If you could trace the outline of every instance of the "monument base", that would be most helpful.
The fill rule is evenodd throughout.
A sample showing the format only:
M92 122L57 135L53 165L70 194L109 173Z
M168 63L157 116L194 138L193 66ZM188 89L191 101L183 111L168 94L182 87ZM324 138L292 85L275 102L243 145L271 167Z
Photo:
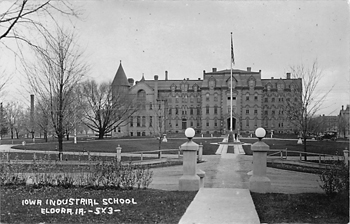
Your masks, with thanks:
M233 143L235 141L235 137L233 132L231 130L229 133L228 139L228 143Z
M198 191L200 187L200 179L198 175L183 175L179 180L179 191Z
M249 189L251 192L262 193L267 193L270 191L271 187L271 182L269 178L265 176L254 176L254 174L253 172L253 176L250 177L249 182Z

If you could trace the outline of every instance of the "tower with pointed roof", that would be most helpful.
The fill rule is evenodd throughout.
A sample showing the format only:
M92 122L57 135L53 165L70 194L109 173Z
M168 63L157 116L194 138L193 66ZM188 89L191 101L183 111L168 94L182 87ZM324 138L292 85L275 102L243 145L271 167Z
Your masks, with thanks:
M126 75L123 68L122 63L120 60L120 64L118 69L113 80L112 84L113 96L119 92L124 92L128 91L130 86Z

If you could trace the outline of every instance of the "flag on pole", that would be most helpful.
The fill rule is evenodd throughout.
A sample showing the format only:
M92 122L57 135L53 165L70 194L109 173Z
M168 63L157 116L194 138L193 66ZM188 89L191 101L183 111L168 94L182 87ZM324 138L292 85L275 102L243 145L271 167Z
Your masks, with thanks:
M232 32L231 33L231 61L233 65L235 65L234 54L233 45Z

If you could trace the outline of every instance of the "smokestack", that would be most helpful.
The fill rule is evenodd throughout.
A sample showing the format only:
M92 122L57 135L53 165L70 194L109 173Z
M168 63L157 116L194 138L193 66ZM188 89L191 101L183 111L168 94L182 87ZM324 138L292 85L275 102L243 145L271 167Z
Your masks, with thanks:
M32 93L30 96L30 126L32 134L32 138L34 138L34 96Z
M134 79L132 78L128 78L128 82L131 87L134 85Z
M168 71L165 71L165 80L168 80Z
M287 77L287 79L290 79L291 73L286 73Z

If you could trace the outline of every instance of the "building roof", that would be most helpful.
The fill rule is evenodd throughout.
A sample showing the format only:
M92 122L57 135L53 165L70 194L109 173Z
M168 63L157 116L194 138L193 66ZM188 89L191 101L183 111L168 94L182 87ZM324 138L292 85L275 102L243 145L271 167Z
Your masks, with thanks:
M121 62L120 60L120 64L115 76L112 83L113 86L125 86L129 87L129 85L126 75L122 66Z

